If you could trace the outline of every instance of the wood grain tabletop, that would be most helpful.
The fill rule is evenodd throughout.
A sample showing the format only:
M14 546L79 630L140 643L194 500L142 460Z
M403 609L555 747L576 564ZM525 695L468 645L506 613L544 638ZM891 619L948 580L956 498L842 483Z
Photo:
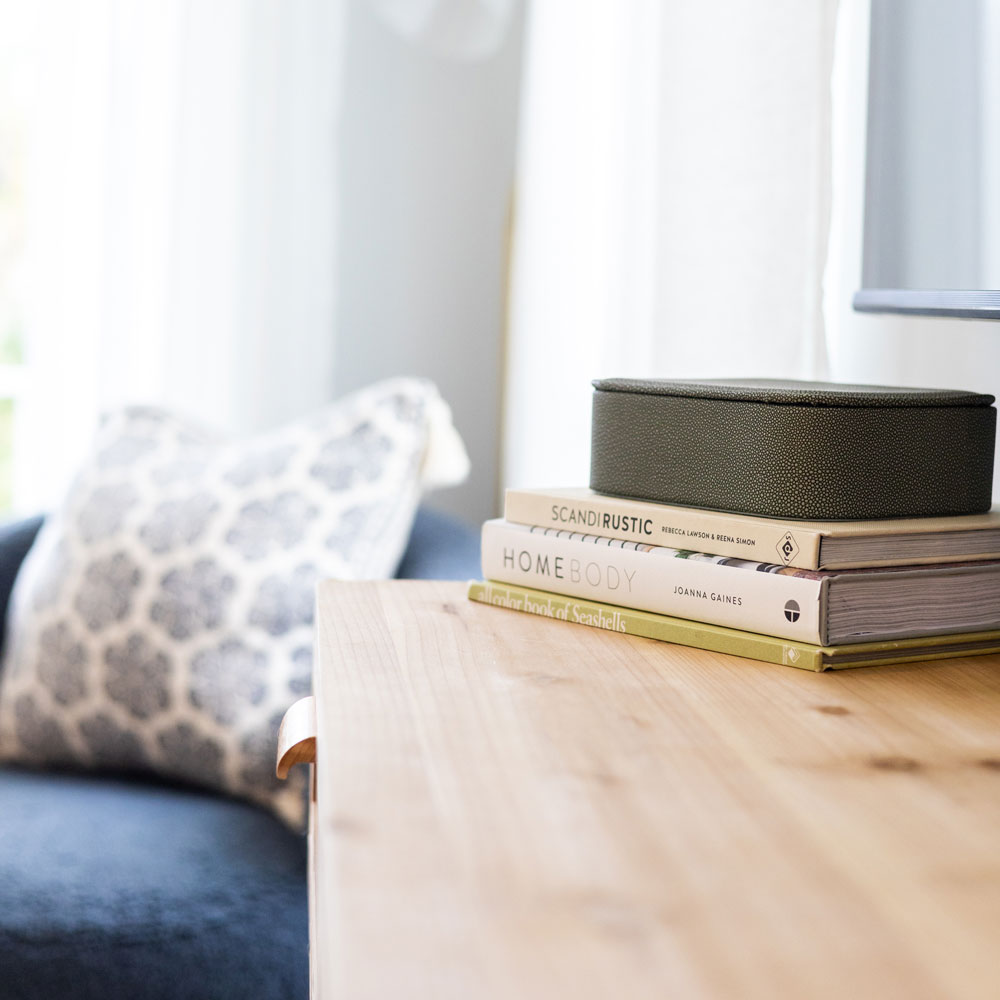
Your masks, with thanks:
M1000 657L988 656L818 674L587 628L467 602L464 583L394 582L322 584L318 592L316 694L318 736L311 892L315 996L340 1000L675 998L1000 998Z

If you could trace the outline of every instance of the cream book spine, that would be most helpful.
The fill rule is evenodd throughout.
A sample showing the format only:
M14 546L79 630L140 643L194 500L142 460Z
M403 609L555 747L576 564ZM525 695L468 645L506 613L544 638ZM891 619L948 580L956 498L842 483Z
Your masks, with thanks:
M505 495L504 519L515 523L590 533L635 542L808 569L818 569L822 533L791 522L786 525L762 519L611 497L580 490L551 491L509 489Z
M482 570L487 579L587 599L824 646L825 640L826 580L789 574L773 564L768 571L753 571L767 564L732 565L723 557L687 553L665 547L493 520L484 523L482 537Z

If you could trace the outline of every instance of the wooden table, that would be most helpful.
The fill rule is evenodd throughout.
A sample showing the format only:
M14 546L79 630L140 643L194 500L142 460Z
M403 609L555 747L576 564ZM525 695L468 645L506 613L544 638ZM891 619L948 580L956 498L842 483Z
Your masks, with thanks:
M507 1000L733 998L1000 998L1000 657L990 656L817 675L468 603L461 583L323 583L318 595L318 656L315 683L318 734L312 877L314 989L323 998Z

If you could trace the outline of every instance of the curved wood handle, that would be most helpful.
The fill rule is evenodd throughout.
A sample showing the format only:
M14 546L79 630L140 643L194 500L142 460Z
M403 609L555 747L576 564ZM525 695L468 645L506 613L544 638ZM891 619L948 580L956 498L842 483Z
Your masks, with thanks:
M284 716L278 733L276 773L279 779L286 779L291 767L299 763L315 763L316 753L316 718L314 698L310 696L299 700L289 707Z

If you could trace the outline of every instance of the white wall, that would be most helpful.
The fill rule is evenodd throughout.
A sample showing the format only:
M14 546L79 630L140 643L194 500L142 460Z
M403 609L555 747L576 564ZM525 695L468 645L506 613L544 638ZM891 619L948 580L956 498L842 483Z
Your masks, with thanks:
M422 374L435 380L451 407L472 459L473 473L467 485L430 497L430 505L458 513L474 523L497 511L501 356L508 215L513 175L523 15L518 9L497 52L474 60L451 56L398 35L364 0L349 0L346 35L341 164L338 305L333 387L339 394L391 373Z

